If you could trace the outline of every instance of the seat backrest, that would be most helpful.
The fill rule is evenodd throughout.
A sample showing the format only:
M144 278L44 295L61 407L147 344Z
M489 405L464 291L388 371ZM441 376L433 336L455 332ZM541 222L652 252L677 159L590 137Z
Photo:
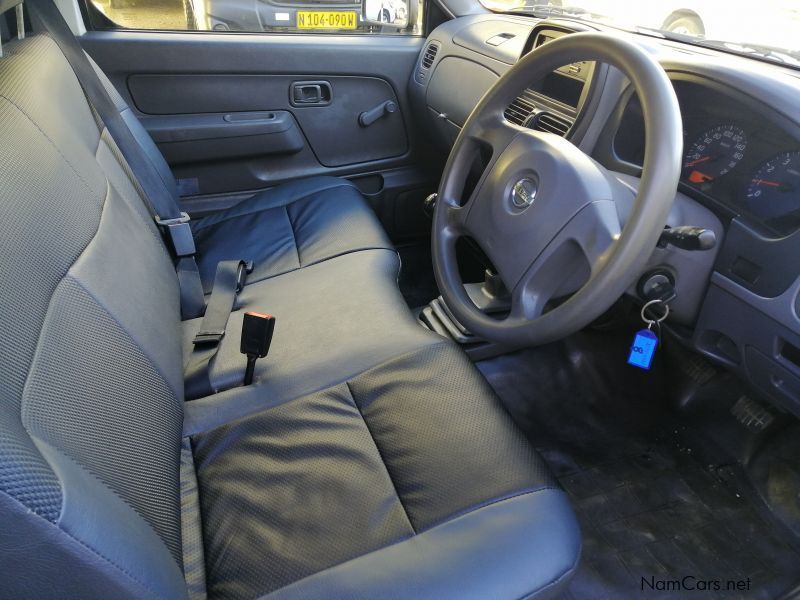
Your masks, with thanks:
M180 338L179 291L173 265L141 199L137 186L108 133L101 130L69 65L51 39L40 35L4 45L0 66L0 328L0 571L0 597L179 597L186 594L181 562L180 465L183 389Z

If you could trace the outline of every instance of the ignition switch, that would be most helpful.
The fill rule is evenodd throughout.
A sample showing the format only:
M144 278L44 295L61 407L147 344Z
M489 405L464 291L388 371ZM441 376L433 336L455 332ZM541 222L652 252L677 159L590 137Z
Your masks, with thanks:
M646 302L654 300L659 300L664 303L672 301L676 296L675 279L671 272L663 268L659 268L645 273L640 279L637 285L637 292L642 299Z

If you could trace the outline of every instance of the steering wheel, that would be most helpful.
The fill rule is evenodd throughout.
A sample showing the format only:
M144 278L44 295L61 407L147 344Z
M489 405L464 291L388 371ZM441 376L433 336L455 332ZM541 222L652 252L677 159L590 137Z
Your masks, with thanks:
M676 191L681 170L682 128L680 109L672 86L662 67L640 47L627 40L600 33L575 33L555 39L527 54L488 90L471 114L457 138L445 167L434 214L432 250L435 276L445 302L463 326L484 339L515 345L538 345L561 338L584 327L608 309L638 277L652 253L665 224ZM637 196L623 228L616 201L632 195L612 174L564 138L515 125L505 120L504 111L526 87L562 66L581 60L599 61L618 68L634 86L642 106L646 136L644 162ZM456 240L469 235L487 255L511 295L510 313L502 320L480 312L465 290L456 261ZM488 154L492 156L469 197L463 198L468 177L477 158Z

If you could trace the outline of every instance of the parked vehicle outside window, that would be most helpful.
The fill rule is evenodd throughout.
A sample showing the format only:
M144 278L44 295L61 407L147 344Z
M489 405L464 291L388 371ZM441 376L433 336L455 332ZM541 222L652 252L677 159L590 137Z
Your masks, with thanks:
M522 13L540 16L563 15L584 20L602 22L643 33L673 37L681 41L703 45L793 65L800 66L800 4L795 0L763 0L756 5L750 2L723 0L661 0L653 1L631 0L558 0L551 2L536 2L532 0L481 0L485 7L497 12Z
M187 30L225 32L337 33L367 33L420 35L422 30L422 13L420 0L90 0L89 11L95 28L113 28L155 30Z

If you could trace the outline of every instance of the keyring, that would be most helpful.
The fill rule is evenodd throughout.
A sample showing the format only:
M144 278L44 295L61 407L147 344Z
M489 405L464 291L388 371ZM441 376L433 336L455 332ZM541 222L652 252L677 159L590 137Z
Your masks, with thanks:
M665 303L659 299L655 299L645 303L641 310L641 317L644 322L648 324L648 328L665 320L669 314L670 310L669 305ZM651 319L647 318L646 314L646 310L651 306L656 304L663 304L665 311L663 315L659 318L655 319Z

